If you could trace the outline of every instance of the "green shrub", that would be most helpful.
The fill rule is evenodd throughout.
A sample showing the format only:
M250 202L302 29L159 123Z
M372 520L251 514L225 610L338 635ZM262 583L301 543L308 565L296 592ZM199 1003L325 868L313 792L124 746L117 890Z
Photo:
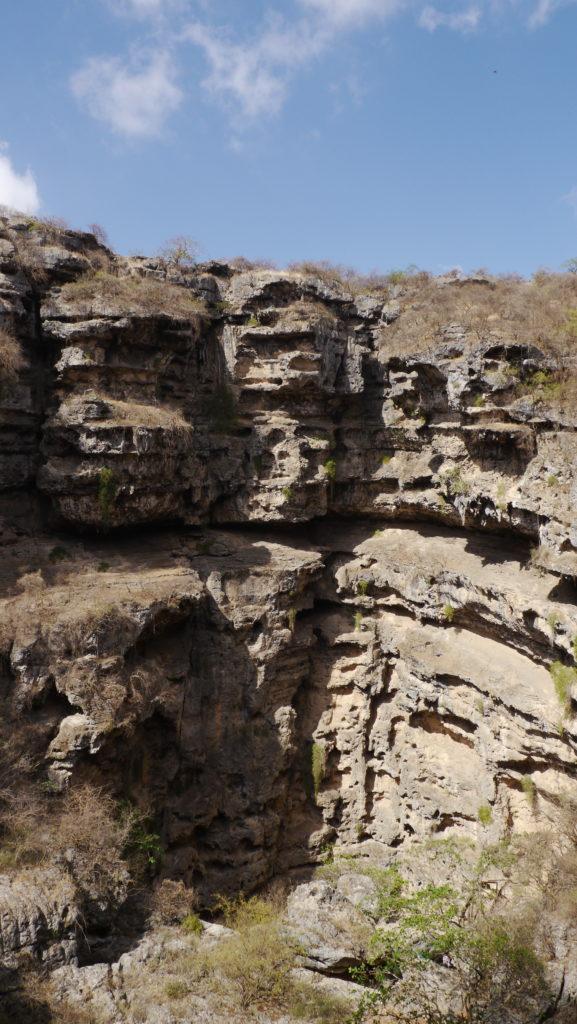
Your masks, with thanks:
M537 370L528 377L526 379L526 384L532 387L541 387L550 383L552 378L551 372L548 370Z
M159 834L151 830L151 823L140 814L136 814L130 804L125 804L125 814L130 819L131 824L124 851L134 877L143 879L150 878L156 873L161 863L163 850Z
M441 481L450 497L463 496L470 493L470 484L462 475L459 467L456 466L441 475Z
M324 472L326 477L331 483L335 481L336 477L337 464L335 458L329 458L323 465Z
M401 284L407 277L407 272L403 270L399 269L395 269L388 272L387 277L388 282L392 285Z
M369 586L369 581L365 579L360 579L357 583L357 594L364 596L367 594Z
M489 1024L517 1024L521 1021L537 1021L540 1005L547 1006L550 995L543 964L535 951L531 926L518 913L498 914L494 908L500 897L484 883L497 866L509 874L516 861L515 855L503 857L500 851L489 849L466 874L459 890L448 884L425 884L410 887L397 865L370 872L377 889L378 904L373 915L380 920L370 943L370 954L360 968L351 970L352 979L370 987L349 1019L349 1024L394 1020L398 1024ZM449 1011L445 1003L448 987L434 983L441 960L450 962L450 990L459 1000L461 1010Z
M187 984L178 980L170 980L165 985L164 991L167 997L171 1000L181 1000L185 998L189 995L190 990Z
M445 619L448 623L452 623L455 615L455 608L449 603L444 606L443 610L443 614Z
M48 557L50 561L54 563L65 560L69 558L69 554L67 550L63 547L59 546L54 546L51 550Z
M313 786L314 797L317 798L325 776L326 766L326 755L324 745L314 742L311 744L311 775Z
M110 568L110 564L105 561L103 561L98 564L97 569L98 572L101 573L107 572Z
M295 982L291 993L287 1001L287 1009L290 1017L296 1020L321 1024L343 1024L349 1015L352 1009L350 1002L344 998L331 995L319 986L301 982Z
M357 632L361 630L363 620L363 616L361 611L356 611L354 615L354 630Z
M507 505L506 494L507 492L505 483L503 481L499 481L496 494L497 494L496 506L503 512L507 512Z
M232 998L233 1005L246 1012L257 1007L281 1007L290 1003L294 983L292 974L300 948L284 931L280 922L278 909L273 903L257 897L246 900L223 901L225 923L236 931L235 935L220 943L205 954L205 968L210 972L215 986Z
M548 614L546 621L549 627L552 632L555 633L560 624L560 618L558 612L553 611Z
M117 492L117 485L115 475L111 469L105 467L101 469L99 473L98 494L98 502L103 523L108 523Z
M571 689L577 682L577 668L567 666L559 661L554 661L549 670L552 678L557 696L565 715L571 714Z
M478 819L481 824L486 827L491 824L493 819L491 807L488 805L481 805L478 810Z
M260 323L258 319L255 315L251 315L246 324L246 326L254 328L260 326Z
M293 496L293 489L289 486L284 486L281 492L286 501L290 501Z
M553 487L557 486L559 482L559 478L553 474L549 474L546 479L546 483L548 487Z
M190 913L185 916L181 922L181 926L187 933L198 936L202 934L204 929L200 919L195 913Z
M381 463L382 465L386 465L390 463L393 457L392 455L388 454L381 456Z
M521 784L522 789L532 809L535 810L537 799L537 790L532 777L527 775L522 777Z
M297 614L297 609L293 607L288 610L288 621L289 629L293 632L296 624Z
M569 308L566 312L566 318L565 331L572 337L577 337L577 308Z

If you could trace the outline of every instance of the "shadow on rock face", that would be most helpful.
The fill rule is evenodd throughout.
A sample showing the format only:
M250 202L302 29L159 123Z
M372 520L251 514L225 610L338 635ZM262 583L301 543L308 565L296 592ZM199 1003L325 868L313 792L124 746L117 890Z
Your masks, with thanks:
M17 970L11 970L4 967L0 969L0 1024L58 1024L57 1019L45 1000L36 994L36 990L40 985L40 978L35 965L25 966Z

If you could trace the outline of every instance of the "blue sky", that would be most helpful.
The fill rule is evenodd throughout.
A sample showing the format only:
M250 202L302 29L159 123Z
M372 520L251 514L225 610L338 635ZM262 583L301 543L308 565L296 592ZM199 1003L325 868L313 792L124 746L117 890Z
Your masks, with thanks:
M530 273L541 266L557 267L577 252L577 4L551 0L201 0L5 0L0 13L0 203L66 219L74 227L100 222L119 251L154 253L169 237L182 233L198 239L204 257L241 255L275 260L326 259L368 271L418 265L439 273L452 266Z

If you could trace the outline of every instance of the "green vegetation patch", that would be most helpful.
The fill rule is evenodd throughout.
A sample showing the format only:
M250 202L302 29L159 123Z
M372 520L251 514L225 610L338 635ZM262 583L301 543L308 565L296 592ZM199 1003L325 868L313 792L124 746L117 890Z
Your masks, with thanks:
M98 502L103 523L108 523L117 493L117 484L115 475L110 468L104 467L99 471L98 486Z
M565 715L571 714L571 689L577 682L577 669L566 665L559 661L554 661L549 669L558 699Z
M478 810L478 820L483 826L487 827L491 824L493 819L492 810L489 805L481 805Z

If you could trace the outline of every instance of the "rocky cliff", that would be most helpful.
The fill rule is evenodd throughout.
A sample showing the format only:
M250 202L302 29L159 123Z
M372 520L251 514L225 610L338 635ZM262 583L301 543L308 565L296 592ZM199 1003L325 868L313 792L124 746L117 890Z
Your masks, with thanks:
M577 279L569 275L503 282L485 274L357 283L318 267L280 271L216 262L186 268L176 261L116 257L92 237L21 217L0 218L0 449L2 702L5 727L29 732L45 783L59 792L90 781L150 809L162 841L162 874L195 887L208 907L214 894L253 891L273 877L316 863L328 848L348 854L401 850L429 837L496 841L503 836L557 828L564 797L577 796L577 674L573 668L577 635L576 418L571 395L572 310L577 304ZM35 946L12 931L4 945ZM56 960L66 960L66 928Z

